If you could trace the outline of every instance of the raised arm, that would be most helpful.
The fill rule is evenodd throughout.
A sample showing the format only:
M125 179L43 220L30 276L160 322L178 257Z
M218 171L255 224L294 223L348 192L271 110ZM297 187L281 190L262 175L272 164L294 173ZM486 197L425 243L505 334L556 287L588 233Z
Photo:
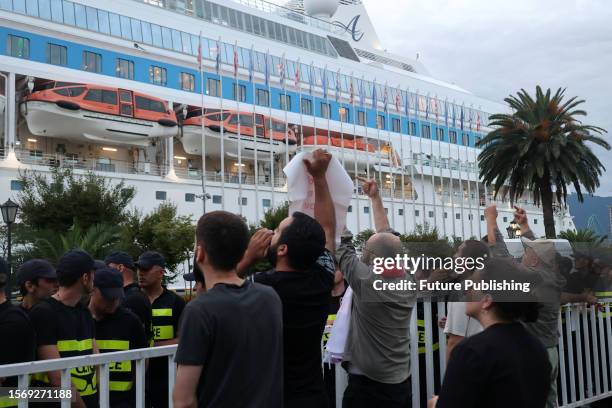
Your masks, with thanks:
M390 225L388 219L379 191L378 186L375 180L370 180L358 177L358 178L362 183L362 188L364 192L371 200L376 232L381 232L390 229Z
M265 258L268 249L274 232L264 228L255 232L255 233L251 238L247 249L242 259L236 267L237 275L243 278L247 273L249 268L261 259Z
M320 224L325 232L326 240L326 249L333 253L335 252L335 245L336 225L335 210L326 178L326 174L332 155L323 149L318 149L313 152L311 160L304 159L304 163L309 173L313 179L315 190L315 209L314 207L315 218Z
M521 232L521 236L525 237L532 240L536 239L535 236L531 230L529 225L527 216L525 210L517 206L514 206L515 210L514 217L515 222L519 225Z

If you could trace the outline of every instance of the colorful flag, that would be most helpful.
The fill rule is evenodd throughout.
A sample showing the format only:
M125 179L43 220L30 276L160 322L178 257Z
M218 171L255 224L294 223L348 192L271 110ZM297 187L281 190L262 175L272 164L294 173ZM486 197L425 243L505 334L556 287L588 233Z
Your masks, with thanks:
M311 62L309 70L309 76L308 74L309 80L309 93L312 97L313 93L313 89L315 78L315 71L313 66L313 62Z
M377 111L378 111L378 107L377 92L376 80L375 79L373 83L372 94L372 107Z
M239 63L238 58L238 50L237 41L236 41L234 46L233 57L233 61L234 77L237 78L238 74Z
M283 56L278 66L280 82L282 89L285 89L286 69L285 68L286 62L285 58L285 54L283 54Z
M436 120L436 122L438 122L439 116L439 109L438 102L437 98L434 98L433 101L433 107Z
M396 90L395 103L396 111L401 112L401 94L400 96L401 91L398 85L398 87Z
M328 82L327 77L327 67L326 65L323 71L322 78L323 99L327 99Z
M351 74L350 82L349 87L349 101L350 105L353 105L354 103L354 81L353 74Z
M295 87L299 87L299 86L301 79L301 66L300 59L298 58L295 71Z
M336 86L335 101L339 103L341 91L341 82L340 71L339 68L336 74Z
M200 31L199 35L199 39L197 55L197 60L200 74L202 71L202 66L203 68L202 61L203 61L202 54L202 32Z
M267 50L264 61L264 71L265 83L266 87L269 87L270 85L269 80L270 82L269 62L269 50Z
M217 74L221 73L220 72L221 58L221 49L220 40L218 40L216 44L217 50L216 48L215 69Z
M409 89L407 89L405 95L405 102L404 104L405 114L408 119L410 116L410 98Z
M429 93L426 97L425 102L425 118L427 121L429 117L430 105Z
M250 50L249 57L249 82L252 83L254 78L254 54L253 45Z
M477 111L477 115L476 130L479 131L480 131L481 121L480 113L481 112Z
M464 129L464 105L461 106L460 117L460 128L462 132Z
M448 103L448 99L445 99L445 105L444 109L445 113L445 124L447 128L449 125L449 118L448 111L449 107Z
M359 83L359 89L360 107L363 108L364 108L365 104L365 98L364 77L362 76L361 80Z
M469 108L471 109L468 109L468 114L469 126L470 132L473 128L473 109Z

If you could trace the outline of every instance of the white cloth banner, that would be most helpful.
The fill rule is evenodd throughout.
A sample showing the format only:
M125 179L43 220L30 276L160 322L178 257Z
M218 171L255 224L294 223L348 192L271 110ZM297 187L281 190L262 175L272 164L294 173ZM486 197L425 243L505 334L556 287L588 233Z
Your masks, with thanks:
M342 299L340 307L338 311L331 330L330 336L325 348L324 362L334 364L345 361L345 351L346 343L350 326L352 299L352 289L348 287Z
M283 170L287 178L288 192L288 198L290 202L289 215L296 211L302 212L314 218L314 211L315 195L312 177L309 175L303 160L312 158L312 152L305 153L303 152L296 155L287 165ZM352 198L354 186L350 177L337 158L332 157L331 161L327 170L326 177L330 191L331 197L334 204L336 219L336 243L339 244L341 234L344 229L348 207Z

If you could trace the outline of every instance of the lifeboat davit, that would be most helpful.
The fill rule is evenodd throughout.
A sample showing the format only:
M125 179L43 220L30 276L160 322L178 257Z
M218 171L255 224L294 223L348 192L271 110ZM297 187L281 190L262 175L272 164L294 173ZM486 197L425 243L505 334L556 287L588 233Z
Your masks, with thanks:
M239 144L242 157L247 158L254 158L256 150L259 158L269 157L270 152L280 154L286 151L293 152L296 148L297 141L294 131L288 127L285 122L260 114L255 114L248 112L209 110L203 116L199 114L200 110L191 111L183 122L181 139L184 150L189 154L201 155L202 141L202 132L205 136L205 147L207 155L221 155L221 134L223 129L223 152L237 155Z
M86 84L50 83L52 84L27 96L21 106L21 113L26 120L29 131L34 135L61 138L70 140L118 144L146 146L151 143L151 139L172 137L178 135L178 129L176 115L168 106L167 102L157 98L129 90Z

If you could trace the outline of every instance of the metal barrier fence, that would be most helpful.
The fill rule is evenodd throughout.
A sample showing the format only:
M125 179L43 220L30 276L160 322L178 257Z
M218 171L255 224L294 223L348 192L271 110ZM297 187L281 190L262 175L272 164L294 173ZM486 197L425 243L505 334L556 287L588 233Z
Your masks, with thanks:
M577 407L612 396L612 299L603 299L601 310L579 304L563 306L559 323L559 376L557 381L560 407L565 408ZM174 385L176 368L173 361L177 346L159 347L101 354L0 366L0 377L18 376L18 389L27 389L30 374L57 370L61 371L61 382L63 390L70 387L70 368L86 365L100 366L98 390L101 407L108 407L109 395L109 367L112 362L131 360L136 360L136 407L143 407L145 395L145 359L156 357L168 357L169 406L172 407L171 391ZM446 347L444 331L437 326L437 317L446 315L446 306L444 302L430 303L419 303L412 314L410 326L411 340L411 361L413 407L425 407L428 397L439 392L441 382L444 376ZM340 365L335 366L336 395L336 406L341 407L343 393L347 383L347 375ZM63 400L62 408L70 406L70 400ZM19 401L19 407L27 407L27 401Z

